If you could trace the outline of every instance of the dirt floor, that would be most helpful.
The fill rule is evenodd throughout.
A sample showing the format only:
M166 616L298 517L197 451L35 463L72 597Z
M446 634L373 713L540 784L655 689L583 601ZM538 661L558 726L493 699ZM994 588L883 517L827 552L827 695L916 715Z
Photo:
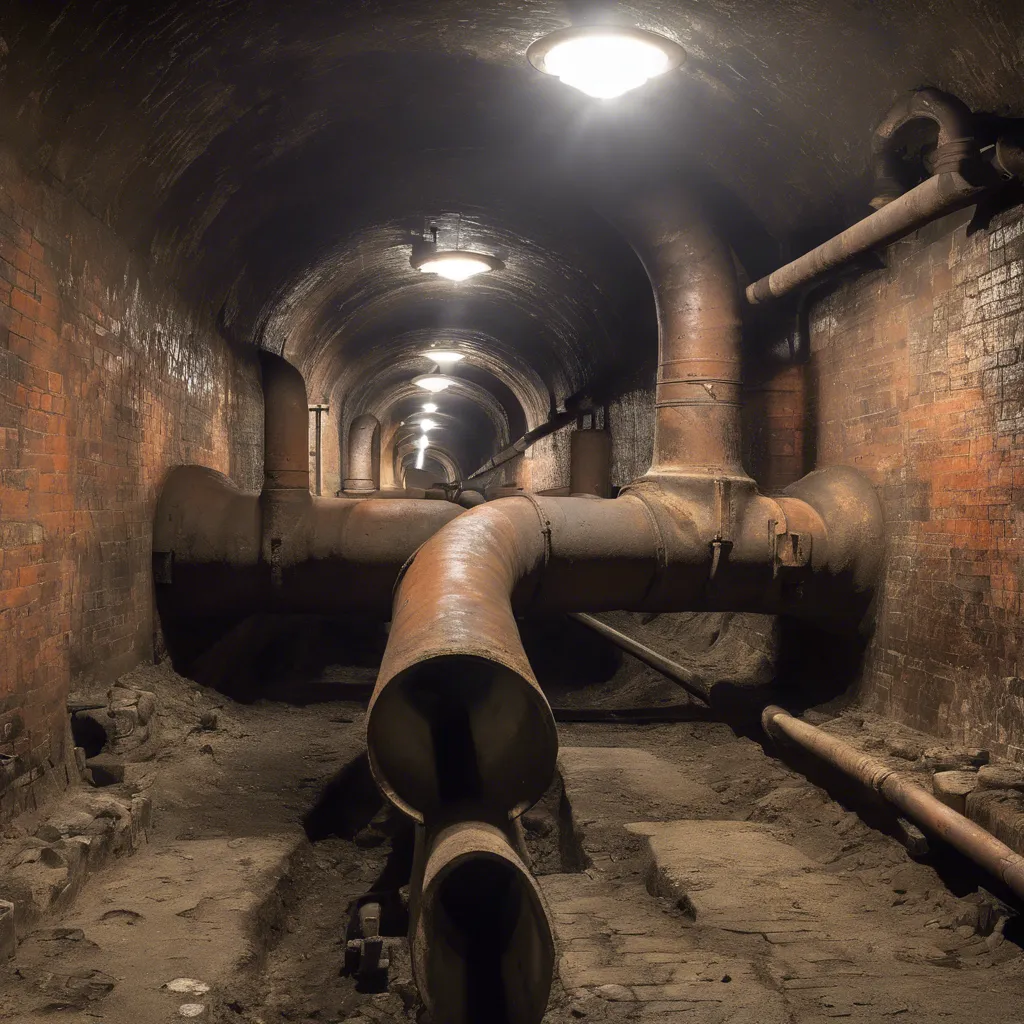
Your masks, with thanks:
M1024 959L1018 918L961 862L939 849L908 855L897 819L823 775L819 785L720 722L697 720L655 724L561 722L560 775L547 799L525 818L529 846L554 925L559 964L546 1021L815 1021L832 1019L1017 1022L1024 1004ZM364 705L361 701L321 700L300 707L277 699L239 704L163 669L149 669L140 683L155 694L167 742L151 749L153 820L144 848L99 870L62 918L40 922L0 972L0 1021L132 1024L190 1019L245 1024L424 1021L403 937L410 832L382 810L363 758ZM392 961L387 991L373 991L342 971L356 908L371 893L381 893ZM849 710L817 721L894 757L928 739L898 734L890 724ZM662 681L630 661L613 669L649 702L673 700Z

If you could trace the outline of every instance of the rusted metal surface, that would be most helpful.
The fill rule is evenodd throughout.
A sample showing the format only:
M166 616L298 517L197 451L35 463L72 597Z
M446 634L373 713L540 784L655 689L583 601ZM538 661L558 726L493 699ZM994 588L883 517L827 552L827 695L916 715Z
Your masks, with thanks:
M476 821L463 821L431 835L419 828L410 933L413 974L432 1020L453 1024L537 1024L545 1014L553 973L554 943L541 892L503 829Z
M636 201L616 219L646 268L656 295L659 336L654 457L650 476L686 471L747 478L741 460L741 316L740 297L730 252L694 197L674 191L652 195Z
M935 122L938 130L932 173L961 173L971 177L970 164L978 160L978 146L975 136L973 115L967 105L957 98L933 88L923 88L900 97L876 129L872 139L872 159L876 193L870 205L878 210L907 191L901 182L902 172L900 155L896 143L896 135L903 126L914 120L927 119Z
M927 832L938 836L1004 883L1020 897L1024 899L1024 859L984 829L944 804L915 783L901 777L882 762L860 751L838 738L792 716L782 708L770 706L763 711L762 723L766 732L774 738L790 740L824 760L861 784L878 792Z
M280 356L264 351L260 355L264 404L264 491L280 489L302 489L309 492L308 419L308 405L305 384L300 372Z
M571 494L587 494L602 498L608 498L611 494L611 476L612 438L609 431L598 429L578 429L570 435L570 480L569 489Z
M709 687L703 680L683 666L592 616L584 613L570 613L570 617L582 623L599 635L611 642L681 686L690 694L705 703L709 702Z
M758 304L782 297L812 282L856 256L897 240L937 218L968 205L985 192L986 187L967 180L956 171L936 174L904 194L896 198L853 226L799 258L748 286L745 293L749 303Z
M381 426L376 417L367 413L356 417L349 428L347 474L342 490L353 495L377 491L380 487Z
M260 495L242 492L223 474L198 466L178 467L169 475L161 491L154 520L153 551L160 614L188 616L242 614L263 611L335 613L356 611L387 616L399 569L432 534L464 511L441 491L397 500L314 498L309 491L308 412L304 382L299 371L277 355L261 353L264 392L265 482Z

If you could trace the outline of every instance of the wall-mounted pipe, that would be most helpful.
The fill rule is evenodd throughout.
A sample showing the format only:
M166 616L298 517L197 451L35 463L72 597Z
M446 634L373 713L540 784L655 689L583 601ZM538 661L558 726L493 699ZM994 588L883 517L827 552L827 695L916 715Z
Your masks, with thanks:
M972 127L973 116L960 101L933 90L923 90L900 101L878 129L874 142L879 191L873 203L877 211L804 255L746 287L746 299L752 306L781 298L816 281L853 258L896 241L940 217L971 205L1003 180L1024 175L1024 158L1020 147L1014 139L1002 138L980 159ZM905 193L899 184L891 144L895 130L909 120L928 116L939 124L939 138L934 175Z
M987 187L968 180L958 173L944 172L928 179L828 241L747 287L746 296L749 303L756 305L780 298L814 282L826 274L857 256L896 241L940 217L969 205L987 191Z
M466 482L475 480L501 467L522 454L535 443L576 421L583 409L573 409L558 413L544 423L526 433L510 445L503 449L467 477Z
M347 462L348 474L344 482L343 490L346 494L354 496L371 493L380 489L381 428L378 419L371 414L366 413L355 417L349 428Z

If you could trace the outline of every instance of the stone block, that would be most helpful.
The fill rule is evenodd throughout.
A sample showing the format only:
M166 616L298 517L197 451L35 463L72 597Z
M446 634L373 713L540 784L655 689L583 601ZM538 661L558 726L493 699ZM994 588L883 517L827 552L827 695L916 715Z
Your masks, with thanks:
M935 773L932 778L932 785L934 796L947 806L961 814L966 814L966 798L978 785L977 773L968 771L946 771Z

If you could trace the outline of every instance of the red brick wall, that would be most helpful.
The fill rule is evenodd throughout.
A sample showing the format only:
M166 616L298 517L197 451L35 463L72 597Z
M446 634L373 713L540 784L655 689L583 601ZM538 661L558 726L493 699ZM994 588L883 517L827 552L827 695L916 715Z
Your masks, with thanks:
M868 473L879 488L887 520L887 560L877 626L864 669L863 694L872 707L919 728L1024 759L1024 682L1021 678L1021 589L1024 547L1024 221L1017 209L968 237L966 213L946 220L889 249L887 270L863 276L817 304L812 312L812 357L809 376L819 465L850 464Z
M108 680L151 655L153 624L150 576L151 523L157 489L169 466L197 462L228 473L242 486L258 488L261 475L261 404L257 365L252 355L234 354L208 321L193 315L174 292L154 279L104 226L71 200L27 174L12 155L0 149L0 754L16 755L19 776L62 761L67 722L65 706L69 687ZM11 810L11 794L0 792L0 816Z

